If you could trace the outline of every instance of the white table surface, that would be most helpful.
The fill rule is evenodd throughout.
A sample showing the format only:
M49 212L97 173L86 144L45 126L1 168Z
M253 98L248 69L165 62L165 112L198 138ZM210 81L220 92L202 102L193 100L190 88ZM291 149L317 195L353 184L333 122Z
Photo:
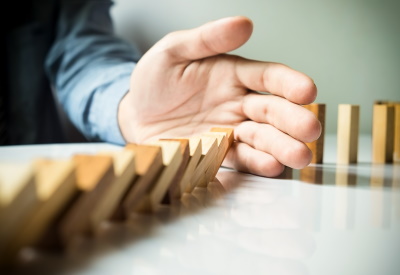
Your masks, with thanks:
M336 146L335 136L327 135L325 141L324 165L310 165L308 172L315 173L320 179L313 183L307 181L301 171L294 170L288 178L263 178L221 168L215 181L209 184L208 188L196 188L193 194L184 195L180 204L162 207L158 213L150 215L133 215L125 222L104 224L98 236L83 239L70 247L64 254L54 253L39 253L33 249L24 251L25 262L14 272L22 274L242 274L294 274L326 275L350 274L371 275L380 274L391 275L400 274L400 164L371 165L371 137L365 136L360 137L359 164L347 166L335 164ZM0 161L11 161L26 162L38 157L68 158L75 153L92 153L104 149L120 150L120 147L106 144L68 144L0 147Z

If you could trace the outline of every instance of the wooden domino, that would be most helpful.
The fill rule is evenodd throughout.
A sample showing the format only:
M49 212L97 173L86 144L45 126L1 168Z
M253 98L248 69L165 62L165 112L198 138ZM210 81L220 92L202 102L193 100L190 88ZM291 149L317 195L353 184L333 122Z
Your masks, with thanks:
M234 132L233 128L226 128L218 127L214 127L212 128L211 128L210 132L222 132L226 133L226 135L228 142L228 147L230 148L232 145L234 141ZM228 151L228 150L227 150L224 156L224 159Z
M135 154L135 169L137 178L130 189L127 193L123 200L122 204L124 216L126 216L137 208L137 206L140 200L147 192L155 180L158 176L163 167L162 151L161 147L152 145L140 145L131 143L126 145L125 148L128 150L132 150Z
M218 150L217 155L215 161L212 165L210 165L206 171L205 181L207 184L212 181L215 177L220 167L229 148L229 142L227 137L227 133L223 132L211 132L207 133L202 134L205 136L216 137L218 142Z
M206 172L209 167L215 163L218 151L218 140L216 137L204 136L200 136L202 143L202 154L198 164L190 180L190 188L191 192L196 186L204 186L207 184L206 179Z
M46 230L71 201L78 192L75 175L75 166L72 160L61 160L39 159L34 161L34 166L36 178L36 183L38 202L27 217L24 218L23 224L16 232L15 238L11 239L10 245L7 248L9 257L15 257L21 248L35 245L43 236Z
M233 129L231 128L227 128L215 127L210 130L210 132L202 134L205 136L217 137L218 141L218 150L216 163L211 167L209 167L206 173L206 181L211 183L214 179L220 167L228 152L230 147L232 146L234 138L233 133Z
M15 237L20 228L24 225L25 218L29 216L38 203L38 198L36 184L36 180L32 164L2 163L0 165L0 250L0 264L3 264L6 260L8 252L7 248Z
M373 115L372 138L372 159L373 163L388 163L393 161L394 141L394 106L387 104L374 104L373 109Z
M12 212L12 208L21 205L16 202L19 198L19 197L23 197L31 194L35 194L36 190L35 183L34 171L33 167L31 163L24 164L12 163L0 163L0 221L4 224L5 219L10 212ZM24 198L22 198L21 201L22 202Z
M96 231L99 227L101 222L110 218L117 209L118 205L122 198L126 193L133 183L136 178L135 161L135 153L130 150L122 150L116 151L101 152L97 155L110 156L113 158L113 162L115 177L115 182L109 186L107 193L98 203L97 207L93 211L91 215L91 223L93 231Z
M171 201L182 198L184 192L191 192L197 186L205 186L213 180L229 149L233 142L233 129L225 128L214 128L198 137L163 139L147 144L127 144L118 151L101 151L95 154L76 154L69 159L60 160L48 159L38 159L26 165L18 164L0 164L0 246L1 261L11 261L23 247L35 245L44 239L53 238L47 234L56 232L57 245L66 246L78 236L94 236L102 222L116 217L116 213L124 213L120 216L125 218L132 212L155 212L166 197Z
M108 194L109 188L114 182L115 178L113 166L113 159L111 156L95 155L86 155L78 154L73 157L73 160L76 166L76 174L77 186L80 191L79 197L67 212L60 222L59 227L61 240L65 245L72 239L80 236L92 234L94 229L92 221L92 216L95 210L101 203L104 198Z
M202 134L199 138L202 142L202 151L199 162L198 166L196 167L192 177L191 178L189 183L186 188L186 192L192 192L196 186L200 187L204 187L210 182L214 179L230 147L232 146L234 137L232 128L214 127L209 131Z
M322 104L312 103L314 104L304 105L304 107L314 113L314 114L320 122L322 127L322 131L320 137L315 141L310 143L306 143L308 147L309 147L313 154L312 158L311 163L315 163L319 164L323 163L324 140L325 130L325 128L326 105Z
M183 176L180 182L180 188L182 193L181 196L184 192L189 193L193 190L194 186L192 186L190 181L193 174L201 158L202 154L202 141L200 137L191 137L190 139L189 137L189 142L190 156L189 161Z
M395 120L394 123L394 148L393 161L396 162L400 162L400 102L395 102L397 103L394 103Z
M356 163L357 161L358 148L359 126L359 105L339 104L338 109L338 115L337 138L337 163L342 164Z
M160 141L152 142L152 145L157 145L162 148L162 152L163 166L162 170L160 174L156 180L152 185L147 193L141 199L138 206L135 210L139 212L150 212L156 210L161 203L173 179L179 168L182 161L181 145L180 142L174 141Z
M181 189L181 184L180 184L188 165L190 158L190 152L189 139L185 139L181 138L182 139L161 139L161 141L165 140L166 141L176 141L180 142L180 147L181 151L182 159L181 163L174 177L168 190L168 192L164 198L163 202L168 204L169 203L174 200L176 200L180 198L183 192Z

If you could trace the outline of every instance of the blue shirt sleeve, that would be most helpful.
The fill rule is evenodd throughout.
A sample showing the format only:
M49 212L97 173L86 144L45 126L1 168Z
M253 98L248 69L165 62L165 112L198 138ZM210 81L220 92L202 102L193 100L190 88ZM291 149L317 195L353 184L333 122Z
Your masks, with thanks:
M57 29L57 37L47 57L45 66L48 76L59 101L67 114L76 127L91 141L104 141L117 144L125 143L119 128L117 115L120 101L129 90L130 76L140 56L138 50L131 44L119 38L114 34L112 20L109 12L112 2L108 0L65 0L61 2L60 13Z

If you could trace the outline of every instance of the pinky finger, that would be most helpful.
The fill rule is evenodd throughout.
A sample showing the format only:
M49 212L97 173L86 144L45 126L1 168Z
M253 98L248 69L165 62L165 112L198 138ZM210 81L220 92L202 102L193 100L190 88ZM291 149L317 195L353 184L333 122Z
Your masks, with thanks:
M227 155L224 161L223 166L235 169L241 172L249 173L261 176L268 177L274 177L280 175L284 169L284 165L279 162L271 155L262 151L257 150L245 143L239 142L234 142Z

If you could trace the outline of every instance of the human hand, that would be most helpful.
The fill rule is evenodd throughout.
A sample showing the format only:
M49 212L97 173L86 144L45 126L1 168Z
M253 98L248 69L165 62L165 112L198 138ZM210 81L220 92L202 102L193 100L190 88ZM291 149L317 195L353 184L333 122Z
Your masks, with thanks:
M139 61L131 76L130 90L120 103L118 117L121 131L127 142L143 143L156 138L189 136L202 133L217 126L234 128L235 141L222 165L242 171L264 176L275 176L281 174L285 165L297 169L304 167L310 163L312 155L305 142L310 142L318 138L321 132L321 125L313 114L300 105L312 103L316 99L317 91L314 81L304 74L278 63L256 61L226 54L242 45L250 38L253 27L251 20L244 17L231 17L211 22L197 28L170 33L153 46ZM252 91L267 92L271 94L260 94Z

